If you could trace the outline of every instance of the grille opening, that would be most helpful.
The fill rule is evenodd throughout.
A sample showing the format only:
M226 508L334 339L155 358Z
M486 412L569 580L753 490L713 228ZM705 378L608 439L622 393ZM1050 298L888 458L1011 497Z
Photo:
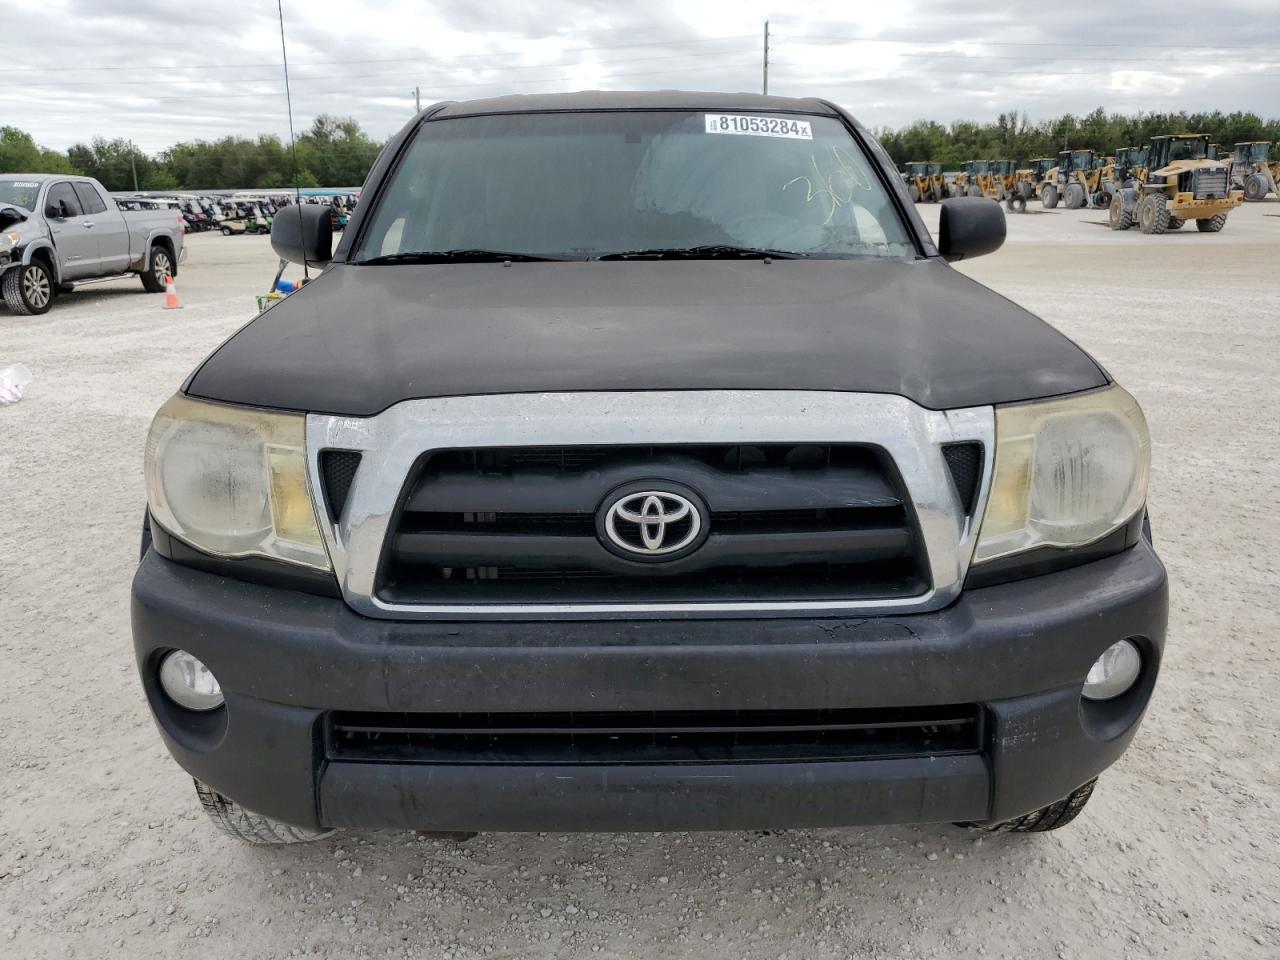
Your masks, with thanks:
M406 485L379 571L377 594L389 603L609 603L900 598L927 591L927 564L911 510L894 467L879 448L848 444L740 444L734 445L618 446L457 449L432 452L421 460ZM597 513L614 490L642 480L660 487L663 481L691 488L707 501L707 540L689 554L659 562L633 561L604 547L597 529ZM678 522L665 534L674 541L684 533Z
M330 520L336 523L340 517L362 458L361 453L355 451L335 450L322 450L319 456L319 463L325 496L325 502Z
M695 573L660 573L644 576L619 574L597 568L560 566L552 568L497 566L449 567L429 565L413 570L396 570L401 578L386 581L379 595L392 603L412 603L443 590L453 603L493 602L499 593L503 602L590 602L584 596L602 602L690 602L730 596L746 601L765 596L776 601L831 599L877 599L915 596L927 587L910 560L859 565L797 564L784 569L735 566Z
M947 444L942 449L953 483L966 514L971 515L975 509L983 468L983 445L975 442Z
M843 761L971 754L982 750L983 716L978 704L948 706L874 709L526 713L333 713L327 726L327 752L330 759L351 762L493 765L595 765Z
M694 459L710 467L735 472L764 467L786 467L800 470L827 467L875 466L877 455L869 448L852 445L760 444L756 445L723 445L620 447L612 446L461 449L435 452L424 469L425 475L463 470L481 474L509 474L518 472L583 473L623 459L657 460L672 456Z

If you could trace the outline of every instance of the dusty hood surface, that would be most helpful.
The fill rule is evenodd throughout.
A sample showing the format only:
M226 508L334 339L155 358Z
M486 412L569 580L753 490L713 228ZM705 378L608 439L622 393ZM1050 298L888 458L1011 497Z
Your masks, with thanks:
M187 384L194 396L237 403L356 416L372 415L404 399L525 392L727 389L826 390L901 394L926 407L944 409L1007 402L1080 391L1106 384L1106 376L1087 354L1055 329L937 260L761 261L722 260L447 264L362 266L339 264L246 326L210 357Z

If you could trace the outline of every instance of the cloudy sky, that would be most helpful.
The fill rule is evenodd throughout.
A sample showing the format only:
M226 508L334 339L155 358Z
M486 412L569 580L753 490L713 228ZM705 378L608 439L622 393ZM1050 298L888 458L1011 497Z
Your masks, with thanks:
M1066 5L1016 0L986 4L936 0L811 0L802 4L745 0L679 0L547 2L540 0L284 0L296 123L300 130L320 111L353 116L373 135L384 138L412 116L414 86L421 86L422 102L573 89L655 89L760 90L763 20L771 20L770 93L818 95L844 103L869 126L899 126L916 119L986 119L1015 108L1033 119L1102 106L1109 110L1238 109L1280 116L1280 4L1275 0L1227 0L1183 6L1154 0L1086 0ZM288 132L275 0L47 0L37 3L0 3L4 41L0 67L0 123L26 129L44 146L61 149L97 135L130 138L150 152L180 140Z

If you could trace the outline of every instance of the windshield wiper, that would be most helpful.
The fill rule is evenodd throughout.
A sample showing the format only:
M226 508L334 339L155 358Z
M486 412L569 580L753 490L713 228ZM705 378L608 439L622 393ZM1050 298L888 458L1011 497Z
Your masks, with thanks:
M403 264L423 264L453 262L544 262L565 260L570 258L481 249L455 249L442 251L420 251L389 254L372 257L357 262L362 265Z
M805 255L794 252L720 244L708 244L688 247L640 249L600 255L594 259L603 260L650 259L738 259L755 258L794 259Z

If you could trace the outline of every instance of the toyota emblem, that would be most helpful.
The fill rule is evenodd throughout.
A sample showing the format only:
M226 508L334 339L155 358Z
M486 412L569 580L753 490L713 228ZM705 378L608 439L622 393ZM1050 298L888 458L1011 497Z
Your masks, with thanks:
M699 544L705 529L703 508L691 497L670 489L642 489L616 495L603 509L602 533L607 545L622 556L639 560L668 559Z

